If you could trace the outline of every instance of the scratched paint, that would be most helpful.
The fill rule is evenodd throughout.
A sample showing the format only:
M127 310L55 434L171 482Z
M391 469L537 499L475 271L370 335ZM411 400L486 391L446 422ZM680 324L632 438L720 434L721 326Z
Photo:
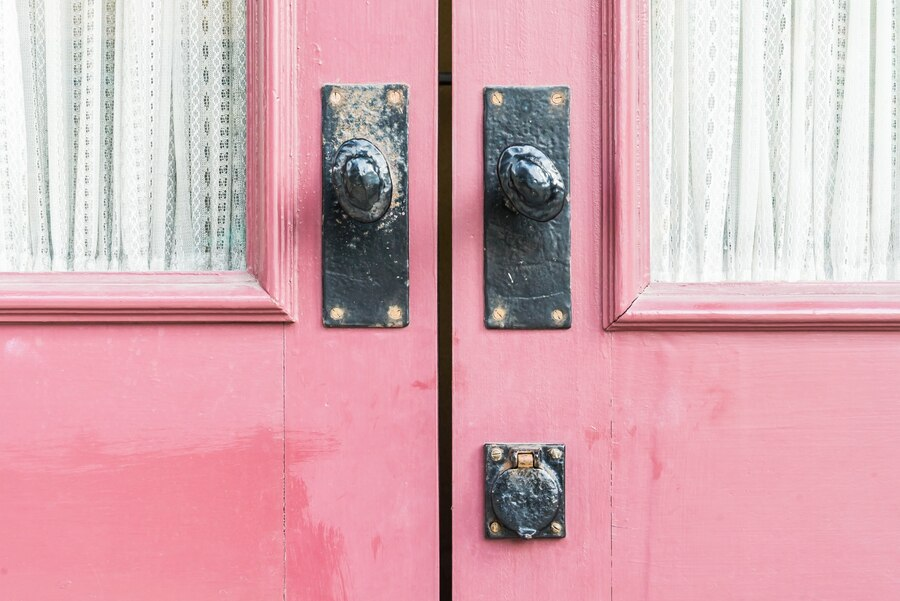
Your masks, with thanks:
M287 466L287 600L431 601L438 597L436 325L436 1L384 0L364 4L353 0L301 0L296 6L294 25L304 48L317 48L314 53L301 52L297 64L298 97L296 130L304 161L295 188L302 201L297 212L298 263L295 284L305 294L297 323L285 331L286 428L288 433ZM322 135L320 89L325 83L407 83L409 90L409 327L389 330L326 329L321 326L321 163ZM292 455L293 432L318 432L330 441L311 458Z
M601 222L597 171L598 157L596 104L599 39L597 1L536 2L485 2L478 0L456 0L453 7L454 51L453 98L453 318L454 322L453 421L453 553L454 597L457 601L531 599L609 600L609 453L608 338L602 330L599 302L600 245L595 224ZM570 175L572 308L577 318L567 331L489 331L483 327L483 177L482 142L483 88L496 85L569 86L571 93L571 126ZM493 440L528 441L556 440L567 445L566 539L524 542L484 539L483 473L482 444Z
M281 326L221 326L203 328L195 326L4 326L0 341L6 352L0 366L3 389L0 410L0 599L153 599L278 598L283 587L283 432ZM253 354L253 378L247 377L241 357ZM153 368L166 376L154 377Z

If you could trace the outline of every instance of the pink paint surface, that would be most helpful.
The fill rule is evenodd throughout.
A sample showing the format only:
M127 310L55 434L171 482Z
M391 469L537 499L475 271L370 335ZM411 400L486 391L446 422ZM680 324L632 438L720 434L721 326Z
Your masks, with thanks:
M859 333L737 333L616 333L613 352L613 596L631 600L660 599L895 599L900 597L900 476L895 469L900 411L896 403L900 351L892 334Z
M279 598L283 579L282 488L282 443L281 326L5 326L0 333L0 381L4 382L0 418L0 599L159 599L163 598L230 599ZM253 377L248 377L245 356L253 355Z
M454 597L457 601L512 599L626 600L771 599L900 599L900 478L896 473L900 351L894 333L898 314L897 285L841 286L658 286L649 284L647 225L646 3L627 0L506 3L455 2L454 7ZM570 85L572 89L571 166L573 326L570 332L502 332L485 330L482 324L482 262L481 90L485 85ZM481 444L490 439L524 441L559 440L567 444L567 538L563 541L486 541L483 536Z
M453 557L454 597L457 601L539 599L609 599L610 588L609 455L608 338L602 330L600 301L599 180L596 167L600 163L598 95L599 10L595 2L484 2L480 0L458 0L454 3L453 208L454 363L453 384ZM573 328L566 331L487 331L483 324L483 228L482 89L490 85L568 85L571 89L571 183ZM561 441L567 444L567 538L563 540L519 541L486 541L483 532L483 444L488 441Z
M437 598L438 582L437 470L436 143L437 89L436 2L417 0L300 0L289 20L296 28L297 91L295 109L301 161L296 191L302 200L297 216L298 266L296 283L303 299L296 324L286 330L287 516L287 599L292 600L422 601ZM393 83L409 84L410 326L395 330L326 329L321 326L321 85L328 83Z
M249 0L248 120L249 274L70 275L7 279L0 287L0 322L54 322L1 326L0 334L0 600L314 600L362 598L408 601L437 598L436 343L436 5L418 0L265 2ZM321 135L319 90L322 82L403 82L410 85L411 326L402 330L326 330L321 323Z

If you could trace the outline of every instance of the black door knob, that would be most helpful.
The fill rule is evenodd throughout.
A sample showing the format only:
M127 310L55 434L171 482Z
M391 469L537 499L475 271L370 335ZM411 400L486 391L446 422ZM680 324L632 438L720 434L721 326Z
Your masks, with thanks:
M332 164L331 175L338 201L343 210L354 220L365 223L371 223L379 220L384 216L391 204L393 189L391 175L385 157L375 145L365 139L357 138L343 143L339 148Z
M504 194L506 206L513 211L536 221L545 222L552 220L562 211L566 201L566 190L561 175L553 163L541 150L529 145L509 146L500 156L497 167L500 183Z

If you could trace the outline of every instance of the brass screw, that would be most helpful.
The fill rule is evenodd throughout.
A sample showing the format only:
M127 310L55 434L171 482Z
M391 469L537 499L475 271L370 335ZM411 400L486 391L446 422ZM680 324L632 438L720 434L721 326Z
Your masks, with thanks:
M336 320L341 320L344 318L345 312L343 308L337 307L333 307L329 312L331 319Z
M549 453L552 459L557 460L561 459L563 455L562 450L558 448L553 448L551 449L550 449Z
M503 452L501 448L497 447L491 447L490 455L493 461L499 461L503 456Z
M501 307L497 307L493 309L491 316L494 321L498 322L503 321L506 317L507 313L505 308Z
M564 104L565 100L565 94L560 91L556 91L551 94L550 100L552 104L558 106Z
M329 97L329 101L332 106L337 106L343 102L343 95L340 90L335 89L331 93Z
M553 522L550 526L551 531L555 534L560 534L562 531L562 525L558 522Z
M387 92L387 100L389 104L394 105L399 105L402 101L402 95L400 91L392 89Z
M503 104L503 94L498 91L493 91L490 98L492 105L499 106Z
M402 317L403 313L401 307L394 305L389 307L387 314L389 319L395 321L399 321Z
M499 533L501 529L501 527L499 523L495 521L489 525L489 527L490 531L495 534Z
M565 319L565 312L560 309L554 309L551 313L551 317L554 322L561 325Z

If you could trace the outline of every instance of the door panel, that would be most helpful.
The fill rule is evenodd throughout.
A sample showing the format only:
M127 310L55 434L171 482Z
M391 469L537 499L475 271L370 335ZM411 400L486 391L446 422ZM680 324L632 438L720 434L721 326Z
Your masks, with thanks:
M298 143L302 157L297 189L302 200L297 220L299 248L297 285L305 301L296 324L286 330L287 546L288 599L361 599L397 601L435 599L438 591L437 454L437 375L436 238L437 2L408 0L365 2L354 0L306 0L299 3L295 17L298 35ZM320 86L327 83L391 83L409 84L410 325L402 329L323 329L321 323L321 157Z
M609 599L609 509L609 339L600 326L600 211L597 166L600 162L597 64L600 45L598 3L586 1L505 3L458 0L454 2L453 207L453 582L455 599L467 601L478 599ZM563 331L520 331L486 330L483 323L483 229L482 88L497 85L566 85L571 87L571 212L573 327ZM486 442L561 442L567 445L566 478L566 539L523 542L484 539L484 473L482 445Z
M627 0L501 4L457 0L454 13L454 163L453 492L454 598L458 601L481 599L802 599L894 599L900 595L897 577L900 487L893 463L900 417L896 402L898 352L894 333L826 331L846 326L871 330L894 327L887 318L896 314L896 289L828 287L817 290L769 284L726 291L727 286L690 289L678 285L649 294L646 218L646 84L639 81L646 40L634 23L647 17L646 4ZM488 85L568 85L572 87L571 170L573 328L569 331L487 331L482 322L482 89ZM485 540L483 529L483 444L488 441L567 443L566 539L532 541ZM620 331L603 332L600 305L608 304L607 324ZM799 331L762 331L782 326ZM654 330L705 329L693 332Z
M280 598L283 578L282 487L283 458L282 326L203 326L22 326L4 326L0 332L0 379L4 389L0 409L0 597L6 599L217 599L224 592L234 599Z
M900 591L895 572L900 558L900 477L894 469L900 413L896 400L898 348L894 334L817 333L615 333L613 337L614 410L613 419L613 595L625 599L894 599Z
M266 134L250 151L251 158L265 152L265 203L251 235L267 236L256 259L279 296L265 304L285 319L279 299L288 298L294 323L276 324L2 325L0 336L0 599L271 599L322 600L360 597L398 601L438 598L436 266L436 2L417 0L308 0L259 3L253 0L252 38L265 38L264 69L251 71L252 85L264 95L251 101L250 128ZM321 219L321 85L340 82L409 84L410 326L402 329L327 329L322 326Z

